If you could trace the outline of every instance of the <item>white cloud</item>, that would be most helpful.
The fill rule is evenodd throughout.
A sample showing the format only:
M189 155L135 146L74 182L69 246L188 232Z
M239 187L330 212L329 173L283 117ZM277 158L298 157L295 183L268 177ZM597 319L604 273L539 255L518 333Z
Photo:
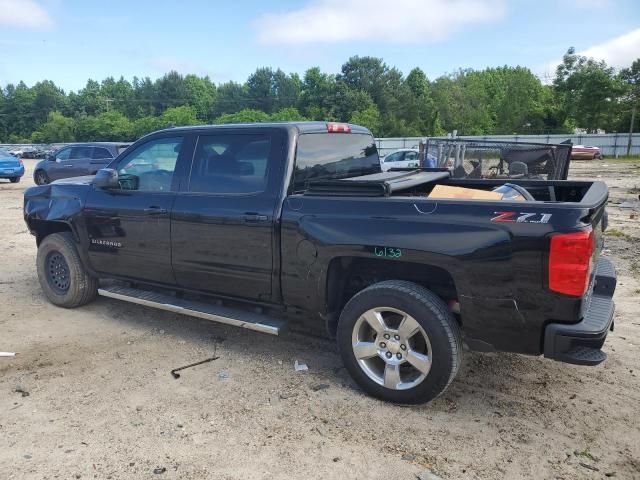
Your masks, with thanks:
M332 43L352 41L380 41L389 43L417 43L438 41L472 24L493 22L504 17L506 8L504 0L312 0L307 6L290 12L266 14L258 18L255 23L259 41L264 44L281 44L292 45L308 43Z
M37 3L32 0L0 0L0 26L31 28L50 28L54 23L48 13Z
M604 60L608 65L618 69L629 67L636 59L640 58L640 28L639 28L607 41L601 44L595 45L584 50L576 52L579 55L584 56L598 60ZM556 68L561 62L559 58L547 64L545 71L540 75L545 79L546 83L550 83L555 74Z
M598 60L605 60L608 65L618 68L622 68L629 67L634 60L640 58L640 28L632 31L601 44L593 46L579 53L585 56L594 58Z

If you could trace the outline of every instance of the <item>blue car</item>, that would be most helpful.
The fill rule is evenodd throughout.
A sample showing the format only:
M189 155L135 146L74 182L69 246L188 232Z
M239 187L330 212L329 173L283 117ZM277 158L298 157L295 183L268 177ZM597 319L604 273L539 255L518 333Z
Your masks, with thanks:
M0 148L0 179L9 179L13 183L19 182L21 177L24 175L25 171L24 165L22 159L14 157L7 151Z

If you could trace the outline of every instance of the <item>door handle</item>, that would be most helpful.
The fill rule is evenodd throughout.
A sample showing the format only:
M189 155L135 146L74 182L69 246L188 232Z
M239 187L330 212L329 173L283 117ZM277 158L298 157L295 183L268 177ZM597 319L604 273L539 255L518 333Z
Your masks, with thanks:
M145 207L144 212L151 215L165 214L167 213L167 209L155 206L151 206L151 207L146 208Z
M255 213L245 213L244 218L245 222L264 222L268 221L268 216Z

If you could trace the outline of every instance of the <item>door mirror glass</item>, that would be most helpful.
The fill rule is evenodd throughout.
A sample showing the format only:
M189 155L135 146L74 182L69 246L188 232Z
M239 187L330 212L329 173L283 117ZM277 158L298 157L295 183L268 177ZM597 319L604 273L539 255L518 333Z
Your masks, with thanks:
M106 189L115 188L119 188L118 173L116 169L109 169L107 168L98 170L93 181L93 185L94 185L98 188Z

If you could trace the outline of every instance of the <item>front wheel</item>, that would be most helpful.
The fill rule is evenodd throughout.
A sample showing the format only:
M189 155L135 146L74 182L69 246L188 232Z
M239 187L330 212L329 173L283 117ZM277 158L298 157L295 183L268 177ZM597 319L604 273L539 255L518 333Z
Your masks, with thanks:
M49 183L49 179L45 171L41 170L37 170L34 174L34 182L38 185L44 185Z
M20 181L20 177L11 177L10 180L11 183L18 183Z
M346 368L360 387L372 396L388 401L405 404L416 404L430 401L442 393L454 379L462 360L462 341L458 324L445 303L437 296L425 288L411 282L394 280L377 283L356 294L346 305L340 317L337 335L339 349Z
M67 308L74 308L85 304L95 299L97 293L98 281L87 272L79 256L72 234L68 231L49 235L43 239L39 246L37 254L37 271L40 284L48 300L56 305Z

